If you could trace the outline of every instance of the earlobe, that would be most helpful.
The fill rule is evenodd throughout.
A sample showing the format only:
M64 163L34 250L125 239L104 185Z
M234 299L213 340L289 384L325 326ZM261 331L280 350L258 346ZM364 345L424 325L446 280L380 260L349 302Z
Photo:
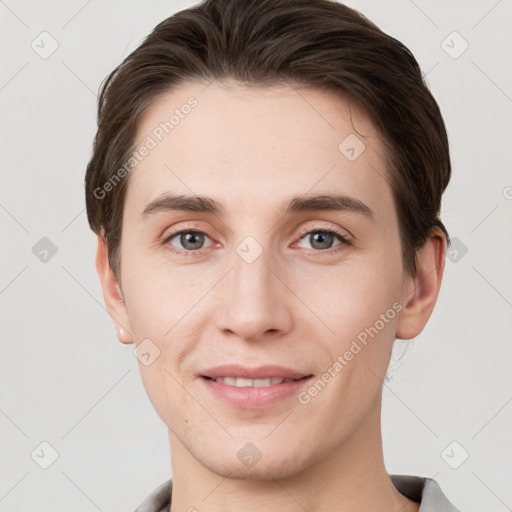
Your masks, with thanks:
M108 312L114 324L119 341L126 344L134 343L129 323L126 307L120 286L110 266L108 255L108 249L106 241L102 234L97 234L97 241L96 268L101 283L105 304Z
M446 237L440 228L436 227L431 230L429 238L417 254L417 274L409 280L408 289L404 290L403 303L406 304L397 322L396 337L402 339L410 339L420 334L430 318L438 296L444 270L445 260Z
M126 331L123 327L119 326L117 331L118 339L123 343L128 344L133 343L133 340L131 334Z

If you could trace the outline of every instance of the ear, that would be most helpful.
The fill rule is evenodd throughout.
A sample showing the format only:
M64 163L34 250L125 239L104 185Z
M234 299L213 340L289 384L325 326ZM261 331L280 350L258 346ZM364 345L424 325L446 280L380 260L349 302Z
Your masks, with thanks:
M126 307L120 286L110 266L108 255L108 249L106 241L103 234L97 234L97 241L96 268L101 283L105 304L108 312L114 324L119 341L128 344L133 343L133 340Z
M396 337L402 339L410 339L415 337L423 330L431 315L438 297L444 270L445 260L446 238L442 230L436 226L431 231L429 237L422 248L417 252L417 271L416 275L407 280L404 291L405 305L397 322Z

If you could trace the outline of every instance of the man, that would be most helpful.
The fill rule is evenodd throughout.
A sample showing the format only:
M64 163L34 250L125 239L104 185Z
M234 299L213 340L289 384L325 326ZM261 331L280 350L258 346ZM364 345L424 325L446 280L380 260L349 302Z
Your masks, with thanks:
M135 343L143 382L151 402L169 430L172 478L153 491L137 512L190 511L455 511L434 480L388 474L384 466L380 422L382 384L395 338L410 339L420 334L432 313L441 283L448 235L439 217L442 194L449 182L451 167L445 127L437 104L422 79L421 71L411 52L352 9L330 0L206 0L163 21L106 80L99 99L98 130L86 177L88 221L98 236L97 266L106 304L122 343Z

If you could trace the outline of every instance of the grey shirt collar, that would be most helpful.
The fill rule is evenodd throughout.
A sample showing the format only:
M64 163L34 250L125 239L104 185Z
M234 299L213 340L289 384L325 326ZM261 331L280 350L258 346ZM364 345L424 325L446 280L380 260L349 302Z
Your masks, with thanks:
M402 494L408 498L421 504L419 512L461 512L451 504L435 480L423 477L403 475L389 475L396 489ZM153 490L149 496L136 508L134 512L168 512L169 506L171 502L172 488L172 479L169 479Z

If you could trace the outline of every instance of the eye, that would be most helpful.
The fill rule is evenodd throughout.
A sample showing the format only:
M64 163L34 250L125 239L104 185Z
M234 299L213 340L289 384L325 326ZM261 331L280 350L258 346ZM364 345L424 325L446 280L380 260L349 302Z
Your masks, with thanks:
M210 248L204 246L206 238L211 240L206 233L190 226L165 236L163 243L175 254L186 256L195 256L200 254L202 249ZM350 243L349 239L344 235L336 231L323 228L302 230L299 236L299 241L306 240L309 244L308 249L312 249L317 253L330 253L345 249ZM335 243L337 238L339 243ZM210 247L216 244L212 243Z
M339 247L333 251L342 250L346 245L349 245L349 240L342 234L334 230L329 230L321 228L323 229L311 229L301 232L300 236L300 240L304 239L311 245L308 248L318 251L325 251L335 247ZM339 243L334 245L333 244L336 238L339 239Z
M196 252L204 248L205 239L209 239L209 237L203 232L196 229L186 228L171 234L165 238L164 243L168 244L171 251L178 254L189 255L193 255L190 253ZM175 247L177 243L182 247Z

